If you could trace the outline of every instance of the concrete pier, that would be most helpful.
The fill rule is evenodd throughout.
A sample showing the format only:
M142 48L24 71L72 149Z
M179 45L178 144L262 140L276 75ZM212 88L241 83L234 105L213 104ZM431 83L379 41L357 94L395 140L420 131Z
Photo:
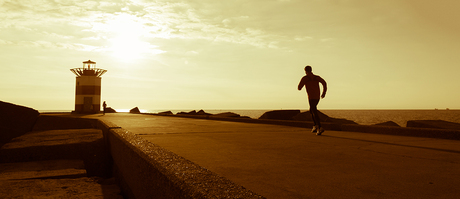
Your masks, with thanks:
M460 143L456 138L455 132L447 131L440 139L426 133L438 131L425 130L417 137L417 129L402 129L403 136L395 136L392 128L369 128L360 131L328 130L321 136L317 136L302 124L275 122L275 125L252 120L219 120L215 118L191 118L125 113L109 113L104 116L100 114L86 115L56 114L43 114L38 117L31 131L4 144L0 152L0 185L5 188L0 190L0 198L19 198L27 196L50 196L72 198L88 197L93 198L219 198L450 198L457 198L460 193ZM35 189L27 189L21 185L26 185ZM329 125L333 130L339 126Z
M326 131L323 136L317 136L305 128L274 125L245 123L136 114L123 114L117 113L98 118L103 121L114 124L176 154L267 198L456 198L460 193L460 188L456 185L460 184L460 142L456 140L401 136L343 131Z

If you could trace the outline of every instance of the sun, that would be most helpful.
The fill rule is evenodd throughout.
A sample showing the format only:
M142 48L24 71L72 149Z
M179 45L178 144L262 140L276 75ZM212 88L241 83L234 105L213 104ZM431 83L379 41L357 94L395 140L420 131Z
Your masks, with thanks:
M107 24L107 28L110 33L108 51L117 59L128 62L132 62L138 59L154 54L158 54L164 52L156 48L159 46L152 45L148 42L142 40L148 31L144 28L140 19L128 14L121 14L111 20Z
M118 59L126 61L133 61L140 58L149 51L149 43L140 41L138 37L135 36L137 35L123 35L109 40L111 43L110 50L112 53L112 55Z

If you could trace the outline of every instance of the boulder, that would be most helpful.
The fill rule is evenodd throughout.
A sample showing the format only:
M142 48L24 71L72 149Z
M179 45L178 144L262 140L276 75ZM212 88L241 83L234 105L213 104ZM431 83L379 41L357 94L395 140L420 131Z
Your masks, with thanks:
M313 121L312 118L310 111L307 111L300 113L294 116L293 119L297 121ZM321 122L330 122L331 118L323 113L319 111L318 110L319 117Z
M213 114L207 113L203 110L201 110L197 112L197 115L211 115Z
M274 111L270 111L266 112L261 116L257 119L265 119L282 120L293 120L293 117L301 113L300 110L272 110Z
M166 111L158 113L158 115L175 115L170 111Z
M134 107L136 108L133 108L128 112L133 113L141 113L139 109L137 108L139 107Z
M422 128L430 128L445 129L449 129L460 130L460 123L448 122L449 121L439 120L411 120L407 121L407 127Z
M178 115L196 115L197 113L194 109L193 111L187 112L180 112L176 114Z
M402 127L396 123L392 121L388 121L386 122L374 124L374 126L389 126L398 127Z
M215 114L212 116L221 117L240 117L240 115L232 112L226 112L222 113Z
M341 118L332 118L330 117L328 122L334 123L337 124L359 124L355 122L354 121Z
M34 109L6 102L0 101L0 146L7 142L13 138L22 135L27 132L31 131L39 115L38 111Z
M116 110L110 107L106 107L105 113L117 113Z
M340 124L358 124L355 122L350 120L339 118L333 118L328 116L320 111L318 111L319 117L321 122L326 122ZM312 117L309 110L305 112L300 113L292 118L295 120L298 121L308 121L313 122Z

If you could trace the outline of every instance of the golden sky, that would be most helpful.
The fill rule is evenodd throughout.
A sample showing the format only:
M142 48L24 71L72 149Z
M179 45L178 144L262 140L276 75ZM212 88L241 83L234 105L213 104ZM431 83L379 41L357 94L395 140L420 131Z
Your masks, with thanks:
M308 104L305 90L297 91L297 85L303 75L305 65L311 65L314 73L324 78L328 84L328 93L319 105L319 109L460 109L460 102L460 54L460 0L389 0L381 1L359 0L207 0L186 1L164 0L0 0L0 100L28 106L40 110L73 110L75 101L75 76L69 69L83 66L82 62L90 59L97 62L97 67L109 70L102 77L102 100L115 109L129 109L136 106L143 109L308 109Z

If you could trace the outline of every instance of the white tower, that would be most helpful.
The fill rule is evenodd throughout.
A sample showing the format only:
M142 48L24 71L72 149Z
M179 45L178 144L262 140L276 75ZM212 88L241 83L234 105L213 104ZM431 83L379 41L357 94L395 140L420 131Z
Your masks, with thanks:
M79 68L70 69L76 76L76 85L75 108L75 113L100 113L100 107L101 81L101 77L107 70L96 68L96 62L90 60L83 62L83 67Z

